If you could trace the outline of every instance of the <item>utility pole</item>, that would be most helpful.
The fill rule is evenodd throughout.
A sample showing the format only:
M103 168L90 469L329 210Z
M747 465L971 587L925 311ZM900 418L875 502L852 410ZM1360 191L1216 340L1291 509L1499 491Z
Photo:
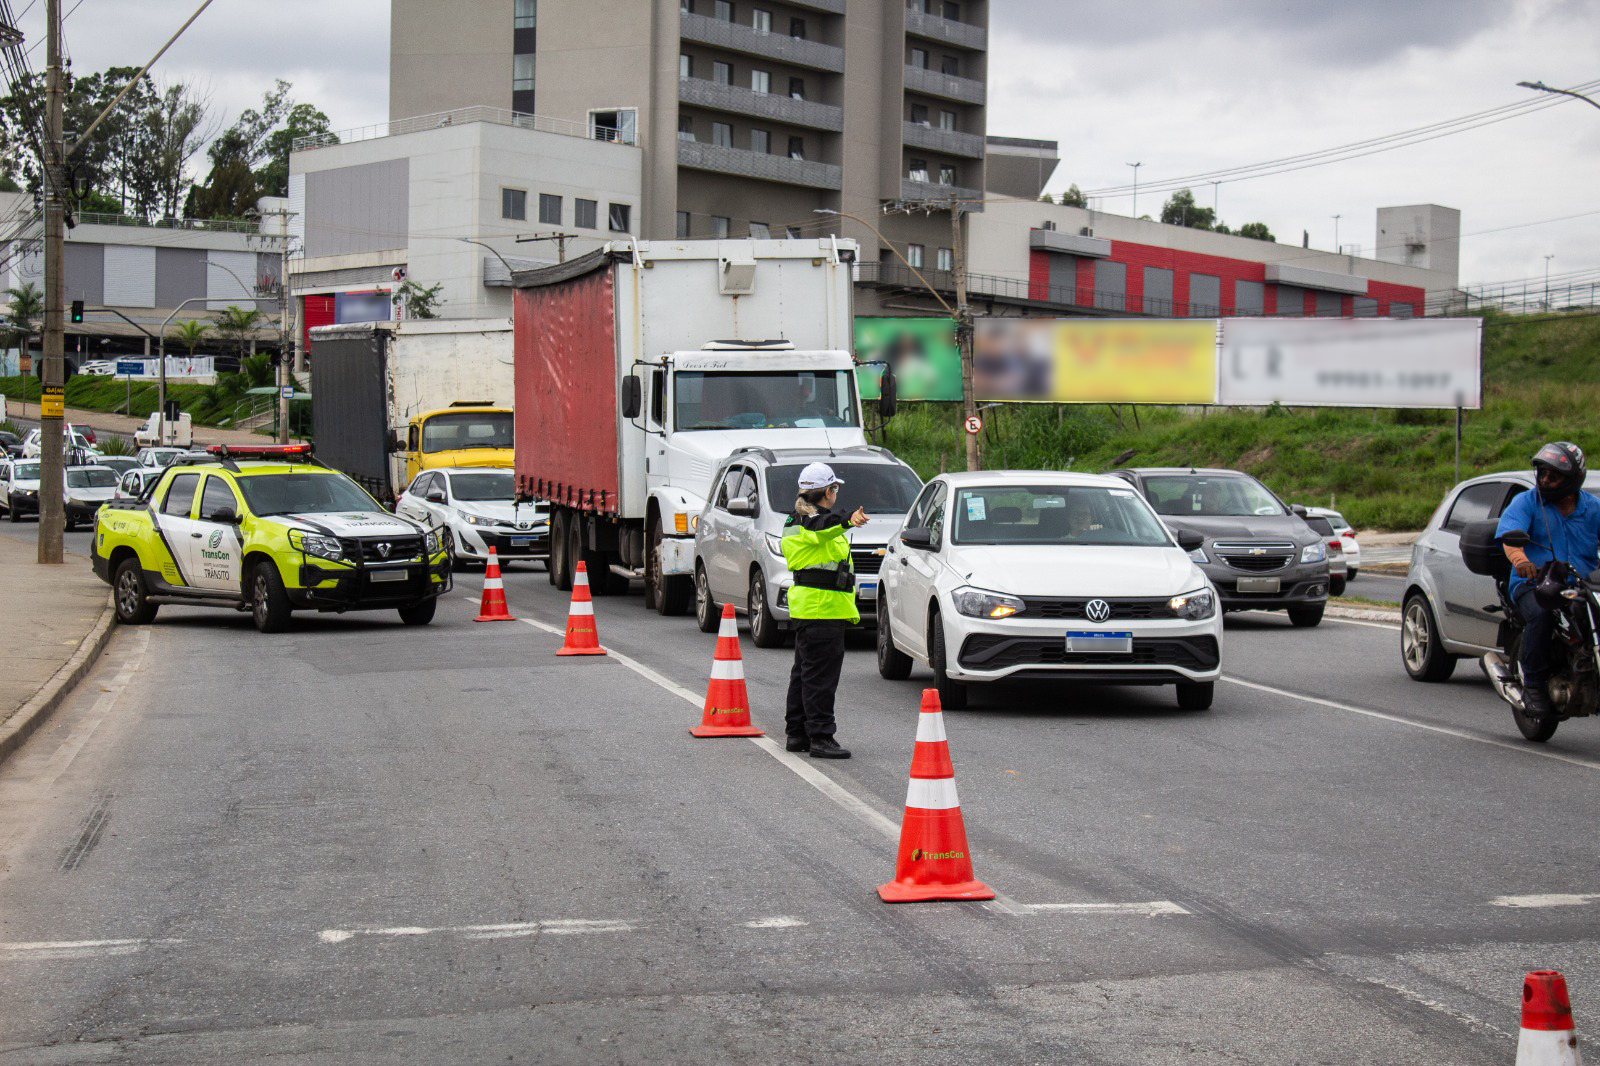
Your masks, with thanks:
M279 428L277 439L279 444L288 444L290 437L289 426L293 380L290 374L290 339L287 300L288 258L289 243L288 230L289 211L281 208L276 213L280 221L279 234L280 250L279 307L280 341L277 378L279 390Z
M950 217L952 226L952 252L956 298L955 319L957 344L961 362L964 422L977 417L974 376L973 337L973 318L968 301L965 252L962 229L963 206L960 200L952 196L949 202ZM971 472L979 469L978 434L965 431L966 467Z
M40 513L37 544L37 561L41 564L61 564L64 560L64 465L63 442L64 397L64 338L63 309L65 293L64 262L65 224L63 110L59 0L46 0L47 41L46 138L42 163L44 222L45 308L42 357Z
M1137 174L1138 170L1142 165L1142 161L1128 164L1133 170L1132 208L1131 217L1138 219L1137 208Z

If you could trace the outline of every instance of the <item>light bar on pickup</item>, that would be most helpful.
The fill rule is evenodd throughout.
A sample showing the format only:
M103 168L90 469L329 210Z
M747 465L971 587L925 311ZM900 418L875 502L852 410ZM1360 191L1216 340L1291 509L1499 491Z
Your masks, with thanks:
M244 445L244 446L221 444L209 446L205 449L207 453L223 459L309 459L313 457L315 447L310 442L292 445Z

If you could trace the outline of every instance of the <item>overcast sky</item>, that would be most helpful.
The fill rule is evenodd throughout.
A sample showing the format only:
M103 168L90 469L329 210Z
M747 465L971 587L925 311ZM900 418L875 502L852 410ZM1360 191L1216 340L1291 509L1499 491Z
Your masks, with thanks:
M1514 84L1523 79L1567 87L1600 80L1600 4L1590 0L992 0L989 133L1057 140L1062 160L1049 189L1125 187L1138 161L1140 185L1331 148L1512 104L1534 95ZM1552 279L1577 273L1584 284L1600 279L1600 110L1568 98L1544 110L1408 147L1286 174L1194 187L1196 200L1233 226L1262 220L1282 242L1333 249L1337 242L1373 252L1377 207L1434 202L1462 210L1462 282L1473 284L1543 278L1547 254ZM158 65L157 74L197 82L210 91L218 117L228 123L279 76L293 82L295 99L318 104L340 130L387 119L388 0L276 0L268 9L234 0L216 0ZM145 62L200 0L65 0L67 45L78 73ZM40 39L44 0L35 0L21 21L30 41ZM1156 215L1166 194L1140 191L1137 213ZM1132 213L1132 197L1124 193L1100 201L1106 211ZM45 65L42 45L29 58L35 70Z

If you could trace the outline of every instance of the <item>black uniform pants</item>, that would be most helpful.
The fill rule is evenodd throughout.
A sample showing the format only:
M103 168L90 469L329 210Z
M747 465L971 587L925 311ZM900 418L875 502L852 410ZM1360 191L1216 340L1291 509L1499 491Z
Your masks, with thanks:
M833 738L835 733L834 703L845 654L845 633L850 623L837 619L812 619L795 621L795 661L792 669L786 707L786 732L791 737L807 737L812 741Z

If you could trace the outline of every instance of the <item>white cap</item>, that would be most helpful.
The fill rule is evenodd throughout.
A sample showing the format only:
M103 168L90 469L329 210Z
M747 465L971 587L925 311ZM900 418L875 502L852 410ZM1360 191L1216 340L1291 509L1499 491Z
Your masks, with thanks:
M801 491L808 491L827 488L836 484L845 483L834 474L833 470L826 464L815 462L806 466L799 475L798 486Z

